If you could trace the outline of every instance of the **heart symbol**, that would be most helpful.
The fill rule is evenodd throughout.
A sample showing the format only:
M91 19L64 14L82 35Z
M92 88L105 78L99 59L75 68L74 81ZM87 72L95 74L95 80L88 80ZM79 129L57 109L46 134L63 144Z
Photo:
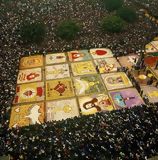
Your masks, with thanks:
M103 50L96 50L96 54L99 55L103 55L107 54L107 51Z

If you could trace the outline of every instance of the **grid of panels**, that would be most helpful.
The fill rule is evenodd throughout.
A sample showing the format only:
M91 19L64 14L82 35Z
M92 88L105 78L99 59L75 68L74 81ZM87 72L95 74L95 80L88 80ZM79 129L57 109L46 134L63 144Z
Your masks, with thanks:
M120 65L114 57L109 49L101 48L97 49L73 51L65 53L51 53L44 56L40 55L27 57L22 58L20 62L20 68L17 83L17 88L15 98L13 104L10 122L10 127L17 126L23 126L31 124L39 123L43 123L45 121L60 120L73 117L82 114L84 115L93 114L100 111L110 111L116 108L114 104L113 99L109 93L109 91L120 88L124 88L132 86L130 81L126 75L121 72L117 72L117 77L116 75L117 67L120 67ZM111 87L109 90L109 84ZM105 79L106 75L108 78Z

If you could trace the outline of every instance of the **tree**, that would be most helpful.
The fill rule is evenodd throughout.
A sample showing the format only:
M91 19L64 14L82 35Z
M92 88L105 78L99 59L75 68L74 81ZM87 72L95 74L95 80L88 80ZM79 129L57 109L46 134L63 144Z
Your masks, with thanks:
M112 11L117 9L123 6L124 1L122 0L104 0L104 4L106 8L108 11Z
M20 30L21 34L21 37L24 43L34 43L38 44L42 42L44 39L46 32L45 25L42 23L37 22L33 23L29 23L27 22L23 24Z
M117 32L121 32L124 28L125 23L124 22L120 17L114 16L111 16L103 18L101 25L103 30L103 31L114 32L112 33Z
M58 36L63 39L68 40L68 41L74 39L74 38L80 30L80 26L73 21L71 20L66 20L68 21L64 21L60 23L57 27L56 32L57 36Z
M132 8L127 7L123 7L121 8L117 11L117 15L123 19L124 20L130 23L135 22L137 18L137 15L134 9Z

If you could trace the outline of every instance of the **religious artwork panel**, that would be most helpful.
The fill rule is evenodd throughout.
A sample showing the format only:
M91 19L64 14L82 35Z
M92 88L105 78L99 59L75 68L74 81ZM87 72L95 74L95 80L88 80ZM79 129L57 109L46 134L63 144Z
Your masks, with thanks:
M45 69L46 80L57 79L61 78L70 77L69 67L68 64L60 64L58 65L46 66Z
M82 114L85 115L93 114L100 111L111 111L115 109L113 106L111 101L109 97L107 96L109 95L103 94L98 94L94 95L82 97L79 97L79 103L81 111Z
M132 85L132 84L125 73L123 72L117 72L115 73L110 73L101 75L105 84L107 89L110 90L118 89L123 88L131 87Z
M96 48L94 49L90 49L90 53L94 59L102 58L106 58L113 57L112 51L110 49L104 48Z
M75 87L76 95L81 96L79 95L84 95L96 93L105 92L105 89L103 85L99 76L97 75L90 75L92 76L87 76L75 77L73 78Z
M71 62L75 62L82 61L91 60L91 57L88 51L89 50L75 50L77 51L72 51L68 52L69 61Z
M39 67L43 66L43 56L41 55L35 55L37 56L33 56L25 57L21 58L20 63L20 67L18 68L23 69L32 68Z
M65 63L66 61L66 57L65 53L55 53L51 54L47 54L46 57L46 65L54 64L61 63Z
M131 108L138 105L144 104L144 103L138 92L135 88L129 88L127 89L119 90L110 92L110 95L113 101L113 103L116 108L116 109L127 108Z
M39 82L37 83L31 83L27 84L17 85L16 89L16 93L15 97L13 101L13 104L23 103L27 102L40 101L44 100L44 84L43 82Z
M9 126L10 128L20 126L18 127L27 126L32 124L36 124L36 123L40 124L44 122L44 104L42 101L41 103L27 104L23 105L13 106L11 112L10 122Z
M116 59L114 58L105 58L103 59L97 59L93 61L95 62L97 69L98 67L99 73L107 73L117 71L117 68L120 67L120 66Z
M89 74L93 74L97 73L94 65L92 61L83 61L85 62L81 62L71 63L71 65L72 71L74 76L83 75Z
M61 79L49 81L46 81L46 100L62 99L63 98L73 97L74 95L74 90L72 84L72 82L70 78L64 78L66 79Z
M147 54L150 53L158 52L158 41L153 41L151 42L145 46L145 50Z
M128 67L130 69L133 67L131 66L135 66L139 58L139 56L134 54L126 56L118 57L118 59L122 67Z
M157 103L158 101L158 88L150 85L146 85L148 86L141 86L141 87L143 91L143 95L146 95L148 98L150 103Z
M31 69L19 70L19 72L17 80L17 84L19 84L33 82L41 81L42 79L42 73L41 68L35 68Z
M67 99L55 101L50 101L46 103L46 109L47 121L53 121L64 120L68 118L73 118L71 117L79 116L79 110L76 99L74 98L70 99Z

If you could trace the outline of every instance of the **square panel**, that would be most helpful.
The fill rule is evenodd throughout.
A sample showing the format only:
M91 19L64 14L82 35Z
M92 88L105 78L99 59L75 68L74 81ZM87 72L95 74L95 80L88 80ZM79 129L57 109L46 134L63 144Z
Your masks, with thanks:
M46 100L62 99L63 98L73 97L74 95L74 90L72 84L72 82L70 78L65 78L67 79L63 79L48 81L46 83Z
M113 101L113 103L117 110L118 109L125 108L129 108L139 105L144 104L144 102L140 96L138 92L135 88L130 88L126 89L114 91L112 91L111 90L110 95Z
M114 110L114 108L110 99L108 96L109 95L103 94L97 94L95 95L87 96L83 97L79 97L79 103L81 111L82 114L85 115L93 114L100 111L109 111Z
M113 73L105 74L101 75L105 84L107 89L110 90L118 89L123 88L131 87L132 85L132 84L125 73L123 72L115 72L117 73Z
M46 65L55 64L59 63L63 63L66 62L66 57L65 53L56 53L52 54L47 54L46 57Z
M158 52L158 41L153 41L151 42L145 46L145 50L147 54L150 53Z
M132 55L125 56L119 57L118 56L119 63L120 61L121 66L126 67L128 67L130 70L134 64L135 66L139 58L139 56L134 54Z
M68 64L60 64L58 65L46 66L45 69L46 80L56 79L70 77L69 67Z
M46 103L46 109L47 121L49 121L56 120L56 121L65 119L70 118L77 116L79 116L79 109L75 98L71 98L73 99L67 99L55 101L50 101Z
M94 60L95 63L100 73L107 73L117 71L117 68L121 66L120 65L117 61L116 58L106 58L102 59L98 59Z
M74 62L83 61L91 60L91 57L88 51L89 50L80 50L78 51L72 51L68 52L68 57L70 62Z
M106 58L113 57L112 51L110 49L104 48L96 48L94 49L90 49L90 53L94 59L102 58Z
M37 83L31 83L27 84L17 85L16 89L16 93L15 97L13 101L13 104L15 104L27 102L40 101L44 100L44 84L43 82L39 82Z
M19 68L22 69L32 68L39 67L43 66L43 56L41 55L35 55L37 56L33 56L25 57L21 58L20 63L20 64Z
M83 61L85 62L81 62L71 63L71 65L72 71L74 76L83 75L89 74L93 74L97 73L94 65L92 62L93 61Z
M17 81L17 84L19 84L33 82L41 81L42 79L42 69L40 68L35 68L31 69L19 70Z
M13 127L19 126L19 127L31 125L29 124L36 124L36 123L40 124L44 122L44 104L42 101L41 103L27 104L23 105L13 106L11 112L10 122L9 126L10 128Z
M148 97L149 101L149 102L153 103L157 103L158 101L158 88L151 85L146 85L148 86L141 86L141 87L143 91L143 95L146 95Z
M105 90L105 89L103 85L99 76L97 75L90 75L92 76L88 76L74 77L73 79L75 87L76 95L78 95L78 96L90 94L104 92Z

